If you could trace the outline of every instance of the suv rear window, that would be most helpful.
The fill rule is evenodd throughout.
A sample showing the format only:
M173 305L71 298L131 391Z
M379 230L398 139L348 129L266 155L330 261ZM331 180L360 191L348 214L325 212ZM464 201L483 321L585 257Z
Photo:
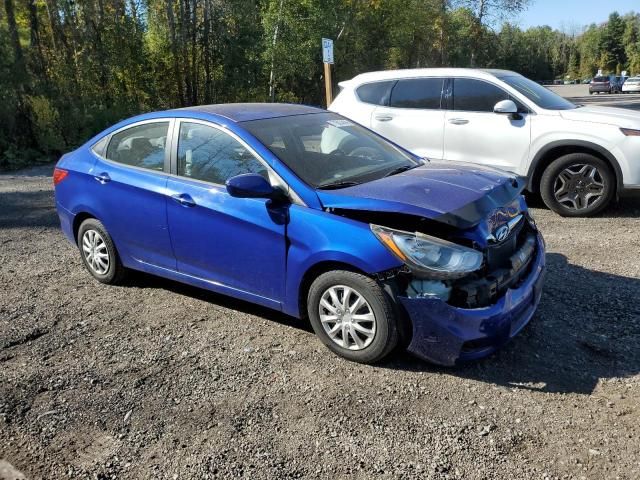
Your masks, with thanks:
M390 92L395 82L396 81L384 81L380 82L370 83L362 85L356 89L357 97L363 102L376 105L388 105Z
M599 82L598 83L609 81L610 80L606 77L596 77L591 81L595 82Z
M393 89L389 106L399 108L432 109L440 109L444 82L444 78L420 78L416 79L409 79L399 80Z

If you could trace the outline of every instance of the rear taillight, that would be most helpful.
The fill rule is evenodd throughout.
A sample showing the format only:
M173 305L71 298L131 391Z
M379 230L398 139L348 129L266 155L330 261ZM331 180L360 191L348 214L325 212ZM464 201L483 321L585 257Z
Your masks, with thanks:
M66 178L68 174L68 171L60 168L55 168L53 174L53 181L55 187L57 185Z

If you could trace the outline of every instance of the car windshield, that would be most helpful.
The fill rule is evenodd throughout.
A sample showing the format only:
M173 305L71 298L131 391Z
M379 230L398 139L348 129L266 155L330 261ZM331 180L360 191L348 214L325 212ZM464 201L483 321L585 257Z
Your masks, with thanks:
M315 188L341 188L374 180L419 166L421 161L396 147L388 141L357 124L336 114L328 112L249 121L241 124L304 181Z
M545 109L556 110L567 110L577 108L576 105L535 82L520 75L513 75L500 77L500 79L526 97L540 107Z

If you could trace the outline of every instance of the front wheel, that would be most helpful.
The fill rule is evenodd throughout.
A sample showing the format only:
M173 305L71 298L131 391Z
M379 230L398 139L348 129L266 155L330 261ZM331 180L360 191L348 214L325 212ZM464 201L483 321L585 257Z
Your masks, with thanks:
M595 215L607 206L613 198L615 191L615 176L610 167L604 160L586 153L574 153L560 157L549 165L544 172L541 178L540 191L543 201L549 208L562 216L571 217L585 217Z
M398 344L398 322L390 299L376 281L362 274L340 270L336 270L322 274L312 284L307 295L307 310L314 332L327 347L335 353L349 360L362 363L374 363L385 357Z

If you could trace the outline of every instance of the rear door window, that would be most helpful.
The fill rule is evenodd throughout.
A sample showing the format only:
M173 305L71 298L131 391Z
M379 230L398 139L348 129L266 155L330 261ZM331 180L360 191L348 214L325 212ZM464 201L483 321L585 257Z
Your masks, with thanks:
M383 82L375 82L362 85L356 89L357 97L363 102L371 104L384 106L388 105L390 93L395 81L385 81Z
M165 151L169 122L164 121L141 124L121 131L112 135L105 153L105 158L121 164L158 171L164 171Z
M416 79L407 79L399 80L392 90L390 102L389 106L399 108L430 109L441 109L442 95L444 84L444 79L440 78L418 78Z
M474 79L456 78L453 83L453 110L461 111L480 112L493 112L494 106L500 101L509 99L513 100L508 93L496 86L484 81Z

